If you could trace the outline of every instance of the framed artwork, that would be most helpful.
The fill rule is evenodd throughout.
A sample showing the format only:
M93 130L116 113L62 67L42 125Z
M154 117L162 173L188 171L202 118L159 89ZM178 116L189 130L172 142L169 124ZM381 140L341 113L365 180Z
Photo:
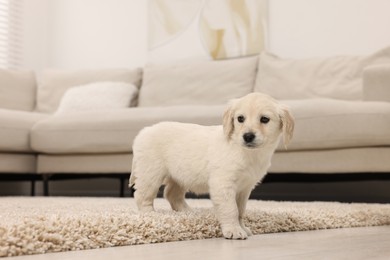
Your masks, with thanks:
M255 55L261 52L265 47L266 40L267 0L149 0L148 4L149 16L148 15L149 39L149 57L150 61L160 61L184 59L188 58L219 59L224 59Z

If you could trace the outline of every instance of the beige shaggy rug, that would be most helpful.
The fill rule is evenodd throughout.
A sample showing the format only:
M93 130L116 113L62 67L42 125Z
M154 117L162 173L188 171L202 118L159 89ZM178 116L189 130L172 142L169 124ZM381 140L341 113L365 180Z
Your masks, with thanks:
M158 212L141 215L137 213L133 198L85 198L43 197L1 197L0 202L0 256L11 256L86 249L173 241L188 240L222 237L220 228L209 200L187 200L194 210L190 212L174 212L169 209L169 205L165 200L157 199L154 204ZM349 227L384 225L390 225L390 204L350 204L327 202L284 202L262 201L248 201L246 223L255 234Z

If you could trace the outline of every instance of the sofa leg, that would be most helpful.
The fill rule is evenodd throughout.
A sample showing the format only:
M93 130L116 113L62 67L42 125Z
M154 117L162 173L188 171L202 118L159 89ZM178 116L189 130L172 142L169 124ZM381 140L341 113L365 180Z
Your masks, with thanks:
M120 177L120 197L124 197L124 192L125 186L124 188L125 184L125 177Z
M31 180L31 194L29 195L34 196L35 196L35 180Z
M50 175L46 174L45 174L42 176L43 180L43 192L44 196L49 196L49 181Z

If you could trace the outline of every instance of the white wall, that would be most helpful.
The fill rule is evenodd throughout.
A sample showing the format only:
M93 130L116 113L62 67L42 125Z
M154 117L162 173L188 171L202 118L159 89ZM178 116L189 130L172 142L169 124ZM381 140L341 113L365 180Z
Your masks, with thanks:
M23 3L23 39L22 41L23 47L22 51L23 55L23 63L26 68L34 69L39 70L47 66L48 56L48 30L47 30L49 21L48 16L49 11L48 8L48 0L24 0Z
M147 1L141 0L51 0L50 5L51 15L51 22L49 40L50 46L49 53L49 66L53 67L68 68L82 68L131 67L143 66L146 58L147 49L146 11Z
M147 59L147 0L25 0L28 23L25 27L27 32L25 54L26 66L39 70L45 67L70 68L87 68L132 67L143 66ZM283 57L298 57L327 56L341 54L367 54L386 46L390 45L390 0L269 0L269 38L268 42L269 50Z
M390 0L292 0L269 0L269 50L283 57L294 57L296 58L318 56L326 56L344 54L367 54L384 47L390 45Z
M60 68L96 68L119 67L133 67L142 66L145 62L147 50L146 10L148 1L141 0L50 0L49 8L50 12L49 43L49 55L48 66Z
M88 68L133 67L143 66L146 60L147 50L147 0L24 0L24 63L26 67L38 70L48 67L70 69Z

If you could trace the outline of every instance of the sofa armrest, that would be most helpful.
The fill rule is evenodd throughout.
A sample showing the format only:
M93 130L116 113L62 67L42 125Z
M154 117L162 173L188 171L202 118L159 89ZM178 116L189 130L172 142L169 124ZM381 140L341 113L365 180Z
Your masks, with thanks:
M390 64L382 64L380 65L376 65L367 67L363 72L363 99L367 101L385 101L390 102Z

